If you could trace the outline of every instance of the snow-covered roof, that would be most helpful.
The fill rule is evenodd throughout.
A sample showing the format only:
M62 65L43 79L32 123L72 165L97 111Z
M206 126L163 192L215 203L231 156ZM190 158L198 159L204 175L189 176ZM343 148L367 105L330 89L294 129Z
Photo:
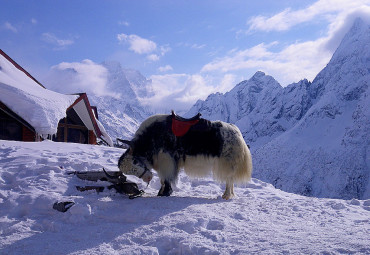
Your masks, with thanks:
M86 127L90 130L93 130L96 136L102 139L111 146L113 146L113 142L112 140L105 130L104 126L101 124L93 112L86 94L82 93L78 99L69 107L69 109L73 108Z
M66 109L73 107L88 129L93 130L97 137L102 137L108 144L112 145L111 139L106 133L102 125L99 126L95 117L91 112L91 108L87 99L81 100L81 96L87 94L77 95L65 95L46 89L34 78L2 51L0 49L0 101L6 105L10 109L30 124L40 136L57 134L58 121L66 116ZM80 103L82 100L85 104Z
M59 120L66 116L66 109L75 102L79 95L65 95L51 91L42 87L32 79L14 65L2 54L0 54L0 100L8 107L31 125L39 135L56 134Z

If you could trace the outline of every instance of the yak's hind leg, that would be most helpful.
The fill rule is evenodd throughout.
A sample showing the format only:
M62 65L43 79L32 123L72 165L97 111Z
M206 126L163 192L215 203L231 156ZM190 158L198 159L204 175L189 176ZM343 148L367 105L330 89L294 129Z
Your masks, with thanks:
M234 196L234 183L231 181L227 181L226 184L226 186L224 194L223 193L222 198L227 200L233 198Z

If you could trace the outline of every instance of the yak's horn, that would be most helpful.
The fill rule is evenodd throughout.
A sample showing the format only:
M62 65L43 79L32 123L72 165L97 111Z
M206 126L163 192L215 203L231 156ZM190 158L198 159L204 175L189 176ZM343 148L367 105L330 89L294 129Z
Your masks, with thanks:
M131 146L131 141L127 140L119 139L121 138L117 138L116 137L117 141L119 141L130 146Z
M111 179L119 179L119 176L115 176L108 174L104 168L103 169L103 170L106 176Z

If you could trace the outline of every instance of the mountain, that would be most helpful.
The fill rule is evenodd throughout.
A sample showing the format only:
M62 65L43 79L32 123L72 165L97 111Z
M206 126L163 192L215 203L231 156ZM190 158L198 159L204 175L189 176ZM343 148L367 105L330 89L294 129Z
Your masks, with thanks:
M116 138L129 138L133 136L141 122L143 121L152 114L150 110L142 105L139 98L149 97L153 95L151 91L151 80L147 80L141 73L135 70L127 69L122 68L119 62L111 62L103 62L102 65L108 70L108 81L106 86L109 91L115 93L118 97L108 96L110 95L104 96L89 95L93 104L98 106L99 119L102 123L113 140Z
M259 71L250 79L237 84L231 91L223 95L219 93L212 94L204 101L199 100L189 111L186 116L194 115L201 111L203 118L216 119L236 124L241 130L246 141L255 147L258 147L270 141L290 128L301 119L311 104L309 93L310 82L303 80L296 84L292 84L285 88L281 87L279 83L274 78Z
M254 170L253 176L270 183L283 190L310 196L340 198L370 198L370 164L368 155L370 139L369 129L370 123L369 83L370 79L370 27L358 18L345 36L329 63L316 77L312 82L303 80L283 88L270 76L258 71L251 79L242 82L226 94L212 94L204 101L198 101L186 115L190 116L199 111L205 118L218 119L236 124L241 130L245 139L252 147Z

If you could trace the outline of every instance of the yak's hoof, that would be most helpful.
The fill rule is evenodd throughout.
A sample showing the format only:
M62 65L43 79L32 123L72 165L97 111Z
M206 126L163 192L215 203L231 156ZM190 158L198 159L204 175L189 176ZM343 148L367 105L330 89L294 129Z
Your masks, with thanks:
M227 193L225 192L222 196L223 199L228 200L233 198L234 196L234 194L233 193L229 194L231 193Z
M173 191L171 186L170 183L166 182L162 185L162 186L160 190L159 191L157 196L169 196L171 195Z

